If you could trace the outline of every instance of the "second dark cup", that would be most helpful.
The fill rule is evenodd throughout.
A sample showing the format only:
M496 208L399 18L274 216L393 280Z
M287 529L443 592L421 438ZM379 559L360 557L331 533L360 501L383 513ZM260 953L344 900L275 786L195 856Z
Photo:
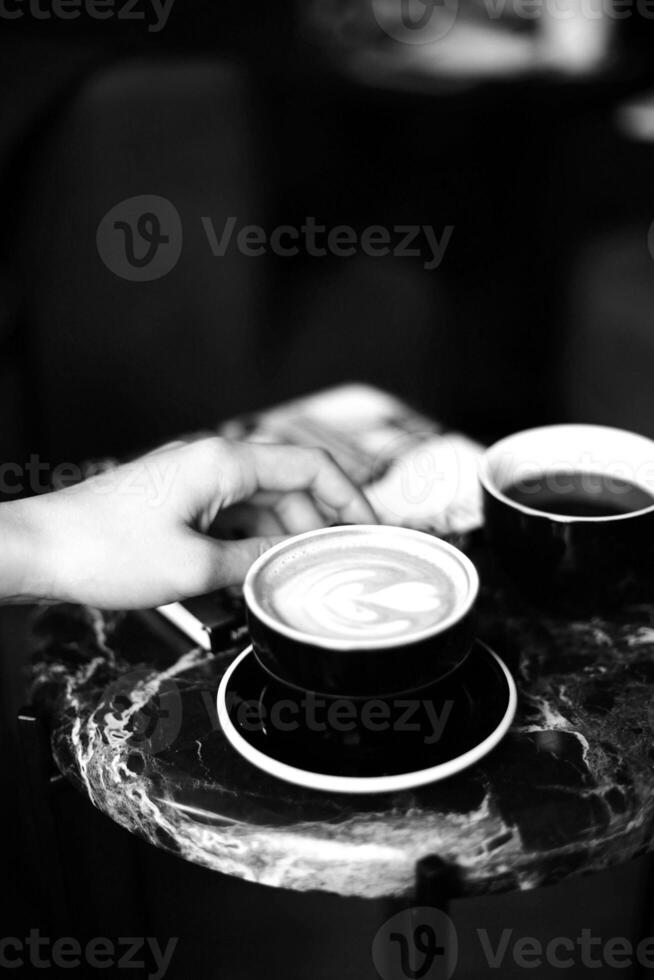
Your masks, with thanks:
M486 533L490 546L517 584L538 599L557 602L611 603L650 580L654 566L654 442L642 436L622 430L602 426L570 424L545 427L517 433L496 443L484 454L480 467Z

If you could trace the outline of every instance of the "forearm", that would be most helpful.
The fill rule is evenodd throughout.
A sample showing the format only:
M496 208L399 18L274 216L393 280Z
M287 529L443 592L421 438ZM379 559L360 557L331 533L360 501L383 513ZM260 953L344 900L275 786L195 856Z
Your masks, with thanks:
M0 602L24 602L54 598L54 580L48 556L45 514L47 506L42 498L31 498L0 504Z
M214 437L157 451L67 488L24 500L0 503L0 602L69 601L109 610L150 608L241 583L253 561L276 540L255 525L250 536L240 541L215 539L207 533L219 512L264 495L269 506L276 508L275 525L280 534L296 533L337 520L343 523L372 523L376 516L361 492L326 454L319 450L277 445L237 443Z

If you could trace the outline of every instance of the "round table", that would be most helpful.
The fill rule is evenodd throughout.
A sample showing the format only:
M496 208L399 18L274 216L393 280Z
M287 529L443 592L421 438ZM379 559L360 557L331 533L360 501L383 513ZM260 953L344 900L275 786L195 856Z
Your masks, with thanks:
M227 742L218 725L215 702L220 677L245 643L241 641L217 653L187 648L177 657L130 615L105 615L77 605L41 609L33 629L35 702L48 713L56 764L108 817L155 845L206 867L258 883L302 891L317 890L367 898L407 896L413 889L416 863L434 853L457 869L463 895L524 889L607 868L649 851L653 844L654 605L637 598L618 613L587 618L545 614L514 595L493 570L483 550L472 554L482 571L480 634L504 659L517 681L519 700L515 722L502 744L480 763L447 781L391 795L347 796L310 791L276 780L244 761Z

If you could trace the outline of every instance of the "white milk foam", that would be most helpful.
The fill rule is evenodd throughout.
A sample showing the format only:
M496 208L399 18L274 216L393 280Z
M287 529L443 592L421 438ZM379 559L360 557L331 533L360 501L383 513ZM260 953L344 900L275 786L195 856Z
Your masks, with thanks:
M397 534L345 528L331 534L306 539L278 552L259 570L255 592L262 609L274 619L294 629L318 637L358 641L406 639L439 624L467 600L469 583L464 569L452 554L438 547L438 541L421 541Z

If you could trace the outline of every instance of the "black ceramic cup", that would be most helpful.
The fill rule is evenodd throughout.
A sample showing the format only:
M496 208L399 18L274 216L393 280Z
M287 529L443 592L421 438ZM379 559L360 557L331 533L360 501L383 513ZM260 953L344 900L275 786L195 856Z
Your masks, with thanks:
M654 441L630 432L603 426L571 424L544 427L516 433L492 445L481 458L480 471L487 541L515 582L537 599L575 602L612 603L651 579L654 562Z
M465 661L474 640L474 613L479 584L475 565L461 552L444 541L418 531L378 525L351 525L318 530L295 536L270 549L250 567L244 586L248 624L255 657L272 678L297 688L331 696L358 698L387 697L425 687L445 677Z

